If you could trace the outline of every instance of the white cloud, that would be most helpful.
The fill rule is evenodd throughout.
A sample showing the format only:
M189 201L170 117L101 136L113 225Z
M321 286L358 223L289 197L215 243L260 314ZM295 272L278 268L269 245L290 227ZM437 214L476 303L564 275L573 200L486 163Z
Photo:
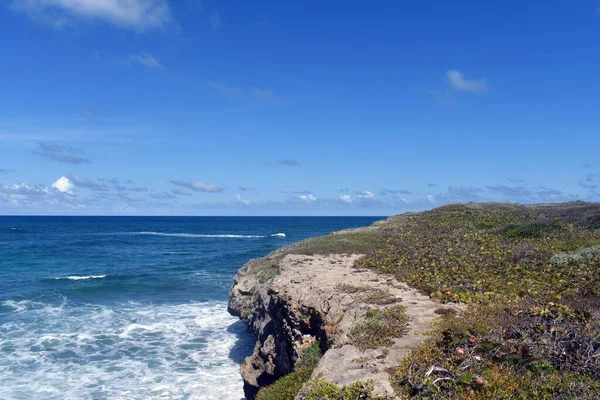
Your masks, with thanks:
M367 191L365 191L361 193L357 196L361 199L374 199L375 195L371 192Z
M345 194L343 195L341 195L339 199L340 199L341 202L349 204L352 203L352 199L351 195Z
M147 53L141 53L139 54L133 54L129 56L128 60L133 63L146 67L151 68L156 68L160 69L164 68L162 64L158 61L158 59L151 54Z
M221 193L225 189L214 184L209 183L197 182L192 182L184 181L178 180L180 181L169 181L173 184L179 186L199 192Z
M73 183L65 176L63 176L60 178L52 184L52 187L62 193L74 194L73 193L74 186Z
M78 20L100 20L111 23L120 27L135 30L143 30L149 28L155 28L163 26L171 20L171 13L166 0L13 0L12 5L13 9L27 13L33 19L50 25L56 28L60 28L71 25Z
M312 194L303 194L299 195L299 197L300 200L306 203L312 203L316 201L317 200L315 196Z
M469 80L464 77L463 73L457 70L449 70L446 72L446 76L450 85L457 91L463 91L477 93L486 91L490 89L489 84L483 79L475 79Z
M436 201L434 196L430 194L427 195L427 200L432 203L436 203L434 202Z
M236 201L237 203L242 204L247 206L251 204L251 202L250 200L244 199L238 194L235 195Z

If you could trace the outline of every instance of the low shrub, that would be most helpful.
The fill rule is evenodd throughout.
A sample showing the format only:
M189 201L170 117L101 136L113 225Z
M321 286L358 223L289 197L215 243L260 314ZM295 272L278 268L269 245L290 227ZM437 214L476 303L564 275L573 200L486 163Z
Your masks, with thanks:
M295 366L293 371L289 374L279 379L272 384L261 389L256 396L256 400L293 400L301 388L310 378L322 354L320 349L320 345L317 341L314 345L305 349L300 359Z
M412 353L391 375L398 392L405 398L426 399L469 399L590 398L600 398L600 372L598 362L600 351L600 313L590 311L581 300L572 305L549 303L535 305L526 303L508 310L500 306L487 307L479 306L471 307L460 316L446 316L436 325L433 338ZM600 300L591 298L590 304L597 304Z
M378 309L372 309L366 312L363 321L356 324L352 329L350 333L351 343L357 346L360 350L373 349L381 347L390 346L393 338L398 338L402 336L407 332L408 328L409 317L405 313L405 309L402 305L397 305L382 310Z
M553 255L550 261L553 264L562 266L576 264L593 260L595 258L600 258L600 245L587 248L584 248L577 250L569 252L561 252Z
M382 398L373 395L373 381L368 381L363 383L359 381L355 382L350 385L341 387L325 381L320 380L311 384L311 387L307 396L307 400L377 400Z

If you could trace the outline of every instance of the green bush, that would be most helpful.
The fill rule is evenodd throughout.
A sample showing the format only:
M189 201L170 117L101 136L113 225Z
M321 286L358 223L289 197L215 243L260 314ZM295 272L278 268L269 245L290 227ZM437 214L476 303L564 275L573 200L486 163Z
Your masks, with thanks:
M300 359L295 366L293 372L279 379L272 384L261 389L256 396L256 400L293 400L302 387L310 378L322 355L320 348L320 342L316 343L304 350Z
M561 252L554 255L550 260L551 264L563 266L567 265L576 264L589 261L594 259L600 257L600 245L581 249L569 252Z

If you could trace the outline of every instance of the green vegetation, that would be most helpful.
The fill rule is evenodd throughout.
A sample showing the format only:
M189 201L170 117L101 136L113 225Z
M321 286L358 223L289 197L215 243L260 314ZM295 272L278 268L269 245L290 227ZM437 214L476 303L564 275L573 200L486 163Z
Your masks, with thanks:
M497 204L471 204L446 206L429 212L394 217L383 229L389 236L385 247L373 251L357 262L357 266L372 268L383 273L388 273L442 302L463 302L471 305L461 314L445 313L432 333L432 338L406 358L391 374L399 397L419 399L600 399L600 230L600 205L578 202L559 205L524 206Z
M373 384L371 380L364 383L359 381L347 386L342 387L323 381L317 381L312 384L309 392L307 396L307 400L376 400L381 398L373 395Z
M366 286L357 286L346 284L338 284L335 289L341 292L350 294L359 293L364 293L360 298L361 300L369 304L382 305L387 305L402 301L398 298L397 298L387 291L381 289L373 288Z
M550 258L550 263L561 266L570 265L588 262L592 260L600 258L600 246L595 246L593 247L585 248L569 252L563 252L553 255L551 259Z
M256 396L256 400L293 400L298 392L309 379L319 360L322 355L320 345L317 341L312 346L305 349L301 357L295 366L293 372L279 379L272 384L261 389Z
M559 398L596 399L600 397L600 373L598 355L600 351L600 321L597 314L599 304L573 302L568 305L552 303L515 307L507 311L501 306L479 306L470 308L460 316L445 316L435 328L433 338L415 351L392 373L392 380L401 398L427 399L553 399Z
M552 260L565 260L559 253L583 247L587 248L600 245L600 231L588 228L594 220L587 203L556 206L525 207L516 205L474 204L445 206L428 212L395 217L386 228L390 234L384 247L371 252L357 262L357 266L372 268L380 272L394 274L397 279L417 288L423 293L445 302L454 301L469 303L491 303L500 301L513 304L532 297L554 300L570 296L600 296L600 275L598 271L598 257L593 251L585 252L585 256L575 257L568 267L563 263L554 264Z
M366 254L382 247L385 243L385 236L380 234L372 233L358 233L354 234L332 234L322 237L307 239L289 248L286 252L288 254L300 254L311 255L320 254L324 255L349 253Z
M379 289L370 289L362 298L362 300L369 304L382 305L387 305L395 303L401 301L401 299L395 297L389 292L385 290Z
M372 309L366 312L364 317L364 321L357 323L350 332L351 342L356 345L359 349L363 350L389 346L392 344L392 339L400 337L406 333L409 319L405 312L405 307L398 305L381 310L379 309Z
M280 274L280 271L277 263L272 260L264 258L262 259L256 259L252 260L244 267L247 271L256 275L260 283L265 283L272 279Z
M441 317L431 333L431 338L405 358L401 364L389 371L398 396L407 399L595 399L600 398L600 204L574 202L565 204L527 206L495 203L450 205L422 213L409 213L391 218L370 233L333 235L303 242L290 251L299 254L364 253L355 266L391 275L442 303L459 302L469 305L461 312L435 310ZM401 305L371 310L350 332L350 339L362 350L389 346L392 338L405 334L408 320ZM370 399L369 385L360 383L344 388L318 381L312 386L309 399ZM388 292L342 284L337 289L349 293L361 293L363 301L383 305L392 300Z

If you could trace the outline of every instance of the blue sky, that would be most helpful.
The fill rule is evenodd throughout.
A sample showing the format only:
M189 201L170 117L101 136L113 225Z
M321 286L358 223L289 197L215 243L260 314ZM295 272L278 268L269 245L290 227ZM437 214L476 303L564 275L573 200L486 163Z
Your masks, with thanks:
M388 215L460 201L512 201L525 203L576 200L600 201L600 72L600 3L593 1L348 1L90 0L7 0L0 5L0 214L247 215Z

